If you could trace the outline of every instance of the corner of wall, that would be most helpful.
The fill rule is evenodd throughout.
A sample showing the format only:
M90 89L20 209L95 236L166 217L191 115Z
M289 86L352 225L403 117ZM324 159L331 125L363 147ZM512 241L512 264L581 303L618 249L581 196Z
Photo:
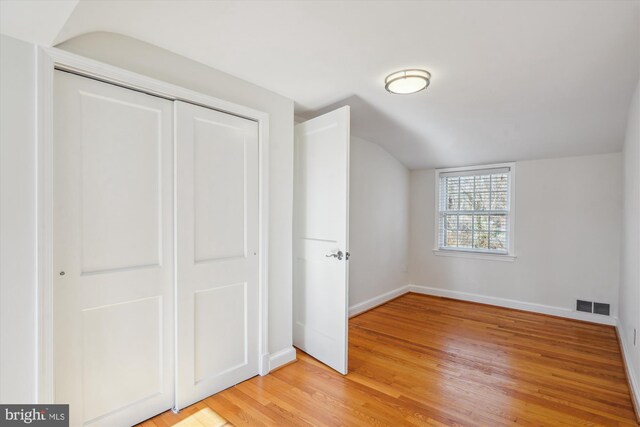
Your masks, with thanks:
M640 422L640 381L636 370L633 364L632 345L628 343L622 330L619 322L616 323L616 332L622 355L623 363L627 376L632 402L634 406L638 422Z
M640 79L635 90L629 110L627 126L623 150L623 174L624 202L623 206L621 254L619 288L619 321L617 327L618 335L631 391L634 396L636 414L640 422L640 346L632 338L640 332L640 228L637 221L640 216Z

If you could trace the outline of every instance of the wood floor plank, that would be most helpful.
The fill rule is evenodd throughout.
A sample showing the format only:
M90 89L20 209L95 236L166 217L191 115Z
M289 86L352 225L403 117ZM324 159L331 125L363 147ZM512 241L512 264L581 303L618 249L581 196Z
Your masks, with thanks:
M188 426L202 424L208 415L198 411L209 407L230 424L241 426L543 426L638 426L632 405L617 337L613 327L485 305L415 294L407 294L349 320L349 375L343 376L298 350L298 361L263 377L256 377L195 404L176 415L169 411L143 423L147 427Z

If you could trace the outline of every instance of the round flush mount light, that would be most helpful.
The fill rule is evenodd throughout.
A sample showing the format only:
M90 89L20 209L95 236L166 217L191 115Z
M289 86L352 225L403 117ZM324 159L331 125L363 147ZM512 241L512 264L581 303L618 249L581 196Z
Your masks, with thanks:
M385 78L385 89L391 93L398 94L410 94L418 92L425 89L429 86L431 75L428 71L419 69L407 69L392 73Z

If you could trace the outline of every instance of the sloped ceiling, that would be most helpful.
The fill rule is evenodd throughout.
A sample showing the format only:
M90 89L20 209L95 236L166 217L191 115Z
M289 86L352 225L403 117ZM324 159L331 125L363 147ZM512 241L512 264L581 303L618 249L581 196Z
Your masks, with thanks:
M411 168L420 168L613 152L621 150L631 96L640 76L640 1L193 1L120 1L80 0L58 34L57 43L88 32L103 31L119 33L151 43L239 77L295 100L297 117L308 118L346 104L352 105L352 133L381 145ZM389 72L408 67L426 68L434 75L429 89L411 96L390 95L383 89L383 79Z
M60 31L73 11L79 0L52 0L44 1L22 0L0 0L0 33L19 39L46 46L52 46Z

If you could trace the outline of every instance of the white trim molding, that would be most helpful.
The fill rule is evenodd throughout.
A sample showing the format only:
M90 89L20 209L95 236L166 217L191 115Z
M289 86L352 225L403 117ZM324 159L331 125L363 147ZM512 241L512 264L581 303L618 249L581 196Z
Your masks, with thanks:
M431 287L410 284L407 291L411 292L460 300L520 310L578 320L614 326L616 323L616 318L612 316L607 316L590 313L579 312L565 307L552 306L510 299L463 292Z
M38 403L54 403L54 394L53 360L54 354L53 331L53 152L53 80L55 60L41 48L36 53L37 79L36 101L37 177L37 301L37 384L36 396Z
M516 260L517 256L513 255L495 254L483 252L466 251L458 250L434 249L433 251L434 255L439 256L452 257L474 259L478 259L496 261L508 262L512 262Z
M268 250L269 232L268 228L269 174L269 114L240 105L199 93L191 90L54 48L39 47L37 54L37 90L38 208L38 348L37 403L51 403L55 402L53 367L54 346L53 337L53 266L52 262L53 246L53 187L52 183L53 159L53 83L55 68L169 99L187 102L256 121L259 129L259 306L259 373L266 376L269 367L265 360L268 356Z
M274 353L269 356L269 371L271 371L294 361L297 359L296 355L296 351L294 347L290 346Z
M409 284L398 288L375 297L349 307L349 316L350 318L372 309L389 301L396 298L409 292Z
M613 326L617 325L617 319L612 316L607 316L590 313L585 313L562 307L539 304L503 298L450 290L439 288L409 284L349 307L349 317L355 316L400 296L410 292L427 295L449 298L464 301L474 302L501 307L514 309L578 320Z
M619 320L616 324L616 331L622 355L627 378L630 390L631 397L639 424L640 422L640 379L638 376L640 372L636 372L633 362L632 351L632 345L625 340L625 335Z

